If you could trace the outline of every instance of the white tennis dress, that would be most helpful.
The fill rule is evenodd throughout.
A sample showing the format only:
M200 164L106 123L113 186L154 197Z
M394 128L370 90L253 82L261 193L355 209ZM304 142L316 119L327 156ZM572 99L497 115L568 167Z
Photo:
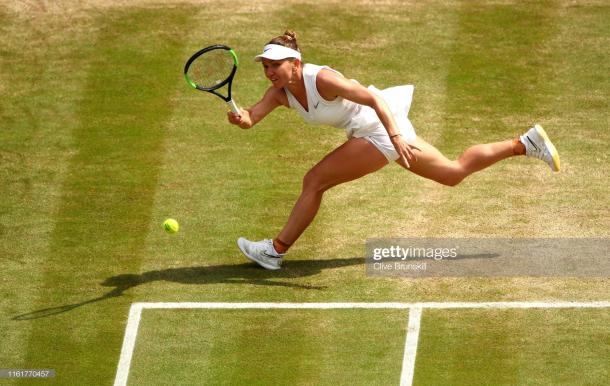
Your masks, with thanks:
M390 140L386 130L380 121L375 111L371 108L340 97L332 101L326 100L320 96L316 86L316 78L320 70L325 69L340 73L329 67L310 64L304 64L303 75L307 98L308 110L306 110L288 89L284 88L291 108L295 109L307 123L328 125L344 129L348 138L365 138L381 151L388 160L397 160L398 156ZM400 130L401 135L409 142L413 142L416 136L414 128L408 117L414 89L413 85L403 85L381 90L371 86L367 87L383 98L388 105Z

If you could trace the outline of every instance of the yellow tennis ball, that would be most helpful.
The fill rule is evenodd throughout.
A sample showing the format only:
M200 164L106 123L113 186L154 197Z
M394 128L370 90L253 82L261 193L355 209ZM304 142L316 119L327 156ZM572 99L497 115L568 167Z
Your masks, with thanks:
M165 231L172 234L178 232L179 228L179 223L174 219L169 218L171 219L166 219L163 223L163 227Z

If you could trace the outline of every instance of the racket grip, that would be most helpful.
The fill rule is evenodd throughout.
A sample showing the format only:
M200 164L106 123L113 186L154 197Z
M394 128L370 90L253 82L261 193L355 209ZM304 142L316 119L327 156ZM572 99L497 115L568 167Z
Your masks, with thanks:
M238 107L235 102L232 99L227 102L229 106L233 113L240 115L240 111Z

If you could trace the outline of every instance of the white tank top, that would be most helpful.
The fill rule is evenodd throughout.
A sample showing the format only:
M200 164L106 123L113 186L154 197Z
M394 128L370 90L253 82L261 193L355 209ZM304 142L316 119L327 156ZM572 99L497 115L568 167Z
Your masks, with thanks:
M364 106L346 99L339 97L332 101L325 100L319 93L316 86L316 78L320 70L324 69L328 69L339 74L339 72L327 66L321 66L310 64L304 64L303 71L303 77L306 91L308 110L305 109L291 92L284 87L290 107L296 110L304 119L307 123L328 125L339 128L345 129L348 137L352 137L355 131L362 132L373 130L381 124L374 110L368 106Z

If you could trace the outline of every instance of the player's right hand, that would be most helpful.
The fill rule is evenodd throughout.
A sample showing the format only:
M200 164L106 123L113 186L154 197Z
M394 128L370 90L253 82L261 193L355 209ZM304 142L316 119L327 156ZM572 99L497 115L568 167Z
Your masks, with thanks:
M228 119L230 123L236 125L240 125L242 121L242 115L235 114L234 112L230 111L228 111L227 114Z
M248 111L244 109L240 109L240 115L236 114L231 111L227 112L228 121L232 124L236 125L242 128L243 129L247 129L251 127L249 113Z

